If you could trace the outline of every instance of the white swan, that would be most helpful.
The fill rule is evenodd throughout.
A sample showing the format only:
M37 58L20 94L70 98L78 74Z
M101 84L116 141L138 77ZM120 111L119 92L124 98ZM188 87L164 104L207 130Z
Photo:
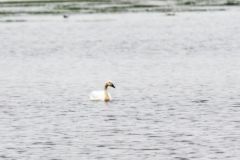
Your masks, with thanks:
M108 92L108 88L109 86L115 88L114 84L110 81L108 81L105 83L104 90L102 91L93 91L91 92L89 98L90 96L90 100L99 100L104 101L106 102L111 100L112 99L110 93Z

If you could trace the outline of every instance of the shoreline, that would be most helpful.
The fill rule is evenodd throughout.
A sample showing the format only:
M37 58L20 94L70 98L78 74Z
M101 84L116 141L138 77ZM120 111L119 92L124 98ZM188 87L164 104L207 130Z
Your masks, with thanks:
M125 13L132 12L157 12L170 13L174 12L175 13L179 12L210 11L224 11L231 8L239 8L240 0L233 4L228 3L226 6L226 3L212 4L207 5L203 3L201 4L195 4L188 2L181 3L177 2L153 1L144 2L140 1L138 2L134 1L130 1L126 2L126 1L115 2L108 0L101 1L99 0L92 0L88 1L84 0L73 0L69 1L65 0L26 0L22 1L15 0L11 1L0 1L0 17L10 16L27 15L50 15L73 14L83 14L106 13Z

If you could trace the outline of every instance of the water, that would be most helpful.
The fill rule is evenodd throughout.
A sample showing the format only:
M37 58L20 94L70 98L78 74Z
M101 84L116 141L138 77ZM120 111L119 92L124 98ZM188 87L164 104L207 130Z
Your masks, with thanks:
M91 13L110 13L133 12L164 12L195 11L224 10L232 6L240 6L240 0L187 0L125 0L27 0L23 1L21 0L0 0L0 16L19 15L24 15L28 14L33 15L46 14L44 15L59 14L68 14Z
M9 160L43 159L48 160L79 160L96 159L127 160L131 159L142 160L199 160L214 159L235 160L240 158L240 84L240 54L240 34L239 11L229 11L225 12L209 12L179 13L175 16L169 16L159 13L98 14L73 16L67 19L57 16L40 17L22 16L19 21L0 22L0 120L0 159ZM105 81L111 79L117 88L110 90L114 100L109 103L89 101L88 94L93 90L102 89Z

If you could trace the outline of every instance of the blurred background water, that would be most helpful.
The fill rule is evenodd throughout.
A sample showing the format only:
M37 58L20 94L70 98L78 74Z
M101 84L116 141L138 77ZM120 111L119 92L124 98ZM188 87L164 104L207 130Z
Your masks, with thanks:
M199 160L214 159L235 160L240 158L240 84L240 57L239 53L240 47L240 16L238 8L226 7L227 11L203 12L177 12L173 17L161 12L147 13L95 14L73 14L66 20L60 15L37 15L25 14L18 17L10 15L1 16L0 30L0 159L13 160L39 159L54 160L102 159L173 160ZM117 89L110 89L114 100L109 103L89 101L88 94L93 90L102 89L104 82L110 78L114 83Z
M131 12L168 12L191 11L199 11L220 10L224 10L228 6L240 6L240 0L0 0L0 16L13 15L22 15L29 14L33 15L44 14L67 14L90 13L108 13Z

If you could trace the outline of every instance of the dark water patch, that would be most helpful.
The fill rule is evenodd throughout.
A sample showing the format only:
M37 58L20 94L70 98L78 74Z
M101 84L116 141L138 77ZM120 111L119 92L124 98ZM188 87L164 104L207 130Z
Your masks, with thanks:
M73 137L65 137L67 136L63 137L63 139L71 139Z
M98 145L95 147L102 148L106 147L106 145Z
M179 160L190 160L190 159L182 157L174 157L174 159Z
M235 120L231 122L238 123L240 124L240 120Z
M130 8L151 8L160 7L157 5L150 5L144 4L146 5L142 4L133 4L135 5L131 5Z
M104 134L100 136L107 137L113 137L115 135L111 134Z
M158 148L130 148L116 147L109 147L109 149L114 150L128 150L141 151L158 151L162 149Z
M20 14L24 14L37 15L46 15L61 14L66 12L62 12L53 10L54 11L24 11L20 12Z
M167 109L170 111L173 111L177 109L172 107Z
M17 148L12 147L8 147L5 149L11 150L15 150Z
M237 104L233 104L232 107L236 108L240 108L240 103L235 103Z
M52 146L56 145L56 144L50 141L46 141L48 142L33 142L32 145L43 145Z
M198 103L206 103L210 100L203 99L199 99L201 100L195 100L191 102Z
M114 121L118 120L114 118L110 118L105 120L103 121Z
M5 159L11 158L6 156L7 155L0 155L0 158Z
M43 142L33 142L32 145L39 145L43 144Z
M141 121L150 121L154 119L150 118L144 118L136 117L136 120Z
M47 145L51 146L56 145L56 144L50 141L45 142L42 144Z
M129 148L125 148L113 147L109 147L109 149L114 150L120 150L118 149L123 150L127 150Z
M185 134L185 136L190 137L194 136L191 134Z
M170 147L169 147L165 148L170 151L176 151L178 149Z
M106 117L112 118L116 116L114 115L106 115Z
M177 141L175 142L184 143L188 143L186 144L192 145L195 143L189 140L180 140L182 141Z
M214 153L219 154L224 154L224 152L222 151L217 151Z
M137 149L135 150L146 151L158 151L162 149L158 148L140 148L142 149Z
M112 129L111 132L114 133L122 133L126 131L122 129L121 129Z
M196 152L192 151L190 152L187 153L189 154L196 154Z
M170 152L169 154L170 156L174 156L178 153L173 152Z
M162 136L150 135L147 137L152 138L161 138Z
M18 150L17 152L20 154L27 152L24 150Z
M135 133L127 133L126 135L136 136L137 135L141 135L143 134Z

